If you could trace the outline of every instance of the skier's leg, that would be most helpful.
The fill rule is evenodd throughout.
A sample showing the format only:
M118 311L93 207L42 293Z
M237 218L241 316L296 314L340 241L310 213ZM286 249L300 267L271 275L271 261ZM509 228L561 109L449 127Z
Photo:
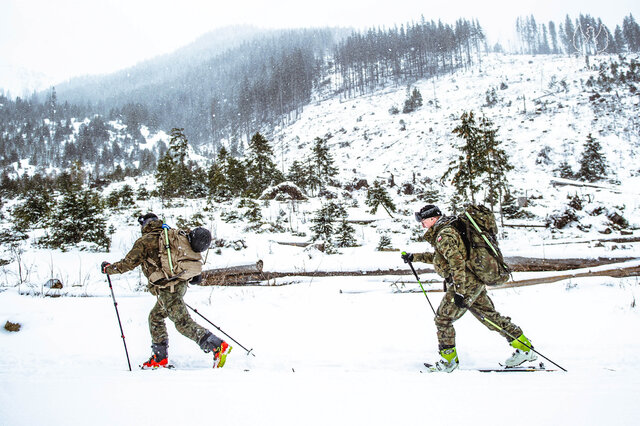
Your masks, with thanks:
M174 293L168 288L159 290L159 296L163 303L169 318L174 324L177 330L186 337L198 343L209 331L195 322L190 316L184 302L183 297L187 289L186 283L179 283L174 288Z
M499 326L501 330L495 329L497 328L486 321L481 321L485 326L491 330L496 331L506 338L508 342L512 342L514 338L518 338L522 333L522 329L512 322L510 317L504 316L497 312L493 303L487 293L485 288L475 300L472 307L477 313L482 315L487 319Z

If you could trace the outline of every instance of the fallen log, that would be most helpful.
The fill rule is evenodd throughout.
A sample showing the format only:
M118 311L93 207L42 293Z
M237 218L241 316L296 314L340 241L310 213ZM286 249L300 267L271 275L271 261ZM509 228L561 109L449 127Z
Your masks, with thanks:
M621 278L635 276L640 276L640 266L631 266L623 268L619 267L605 270L578 272L551 276L528 279L515 281L511 281L501 285L487 287L488 290L495 290L536 285L541 284L548 284L564 280L575 278L602 276L607 276L617 278ZM438 289L430 289L425 291L435 293L444 291L440 287ZM415 289L410 292L421 292L421 289Z
M200 285L242 285L247 284L251 281L259 281L264 279L263 273L263 266L264 264L262 260L259 260L255 263L207 270L202 272L202 281Z

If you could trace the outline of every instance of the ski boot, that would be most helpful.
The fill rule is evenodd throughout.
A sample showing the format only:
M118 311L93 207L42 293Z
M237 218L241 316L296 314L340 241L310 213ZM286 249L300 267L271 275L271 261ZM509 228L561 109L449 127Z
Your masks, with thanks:
M424 363L429 373L436 372L445 372L449 373L458 368L459 364L456 348L452 347L453 348L447 348L440 350L440 356L443 358L432 365Z
M144 362L141 367L143 369L156 369L161 367L165 368L169 368L173 367L168 363L168 343L166 340L158 344L153 343L151 347L153 352L152 356L150 357L148 361Z
M536 354L533 350L533 346L526 336L522 333L517 339L512 341L510 344L514 349L515 347L515 352L505 361L504 365L508 368L519 366L525 362L535 361L538 358Z
M213 368L221 368L225 365L227 356L232 350L232 346L228 345L227 343L223 341L220 346L214 349L214 359Z
M199 340L199 345L204 352L207 353L213 351L214 357L213 368L222 368L225 364L227 355L231 351L232 347L209 331Z

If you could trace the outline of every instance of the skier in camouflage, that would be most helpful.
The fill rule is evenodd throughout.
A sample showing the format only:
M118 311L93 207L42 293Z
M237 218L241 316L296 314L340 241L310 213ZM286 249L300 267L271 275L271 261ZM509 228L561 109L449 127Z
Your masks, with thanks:
M165 321L167 317L172 321L179 332L190 339L196 342L205 353L214 352L214 367L222 367L231 348L228 344L203 327L197 324L189 315L183 297L187 290L187 281L174 281L171 285L163 286L154 285L151 278L163 274L158 274L161 267L159 248L163 222L152 212L138 218L141 229L142 235L134 244L132 248L122 260L114 263L103 262L101 267L102 273L113 274L121 274L132 270L140 265L143 273L149 280L148 287L150 292L157 297L157 301L150 313L148 319L152 343L152 356L143 364L142 368L168 367L168 336Z
M436 205L427 205L414 215L426 231L424 238L434 247L434 252L416 253L417 254L405 253L401 256L405 262L415 261L433 264L436 272L445 279L446 292L437 310L435 321L441 359L429 368L429 372L450 372L458 368L459 362L456 349L454 324L471 306L478 313L501 327L503 331L497 330L484 321L480 321L491 330L498 331L507 339L516 352L504 363L510 368L538 358L530 343L519 327L511 322L510 318L500 315L495 309L493 302L488 296L485 284L466 268L467 251L461 236L452 223L456 218L444 216ZM518 337L514 341L509 335Z

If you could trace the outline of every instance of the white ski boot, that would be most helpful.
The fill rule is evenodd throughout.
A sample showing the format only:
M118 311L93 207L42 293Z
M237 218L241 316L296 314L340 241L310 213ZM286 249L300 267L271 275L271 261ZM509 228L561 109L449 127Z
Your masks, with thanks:
M429 364L425 363L425 367L427 367L427 372L431 373L434 372L444 372L449 373L453 371L458 368L459 364L456 348L455 347L441 350L440 353L442 359L438 361L434 364Z
M515 352L505 361L504 365L508 368L519 366L525 362L529 362L534 361L538 358L536 353L532 350L533 346L524 334L522 334L515 340L511 342L511 346L515 348Z

